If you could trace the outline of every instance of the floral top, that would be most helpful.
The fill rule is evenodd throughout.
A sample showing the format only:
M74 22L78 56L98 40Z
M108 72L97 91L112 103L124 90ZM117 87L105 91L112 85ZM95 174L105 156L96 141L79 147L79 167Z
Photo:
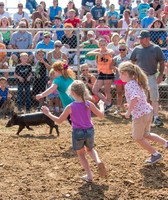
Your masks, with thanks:
M152 109L151 105L147 102L147 98L143 90L138 84L135 80L130 80L132 81L127 82L125 86L125 93L126 99L129 105L132 99L136 98L138 99L137 103L134 108L132 112L131 113L133 121L135 119L137 119L145 115L146 114L150 113L152 110Z

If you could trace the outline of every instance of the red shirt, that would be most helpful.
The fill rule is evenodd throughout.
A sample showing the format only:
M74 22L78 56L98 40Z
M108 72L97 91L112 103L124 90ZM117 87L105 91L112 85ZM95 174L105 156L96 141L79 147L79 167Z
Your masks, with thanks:
M69 18L64 21L64 25L66 23L71 23L75 29L77 26L77 24L80 24L80 19L76 17L72 20L69 19L71 18Z

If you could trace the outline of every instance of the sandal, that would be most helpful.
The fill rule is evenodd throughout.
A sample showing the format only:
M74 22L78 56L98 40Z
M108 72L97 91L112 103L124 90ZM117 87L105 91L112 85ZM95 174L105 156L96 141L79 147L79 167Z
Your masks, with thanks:
M81 177L81 179L89 183L92 183L92 179L89 179L87 175L85 175Z
M107 172L105 166L103 162L99 163L98 164L98 168L99 176L102 178L106 176L107 174Z

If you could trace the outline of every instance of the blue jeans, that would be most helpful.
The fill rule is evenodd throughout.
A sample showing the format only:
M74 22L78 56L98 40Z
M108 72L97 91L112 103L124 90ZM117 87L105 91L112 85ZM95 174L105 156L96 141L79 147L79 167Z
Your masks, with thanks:
M23 104L23 93L25 89L25 94L26 106L26 110L30 110L31 106L31 102L30 87L30 83L28 82L24 83L20 83L19 81L18 86L17 102L18 108L22 108Z
M30 0L26 2L26 8L30 11L31 15L33 13L33 9L36 9L37 5L38 5L36 1L34 0Z

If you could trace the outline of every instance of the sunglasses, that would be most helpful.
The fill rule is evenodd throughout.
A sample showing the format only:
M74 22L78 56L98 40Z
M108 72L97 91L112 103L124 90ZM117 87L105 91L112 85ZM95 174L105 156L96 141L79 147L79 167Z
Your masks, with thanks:
M82 71L90 71L87 69L82 69Z
M50 38L50 36L44 36L44 38Z
M61 48L61 46L59 45L55 45L55 48Z
M36 24L41 24L41 22L36 22Z
M23 8L23 6L18 6L18 8Z
M0 4L1 7L4 7L4 5L2 4Z
M119 51L126 51L126 49L119 49Z

